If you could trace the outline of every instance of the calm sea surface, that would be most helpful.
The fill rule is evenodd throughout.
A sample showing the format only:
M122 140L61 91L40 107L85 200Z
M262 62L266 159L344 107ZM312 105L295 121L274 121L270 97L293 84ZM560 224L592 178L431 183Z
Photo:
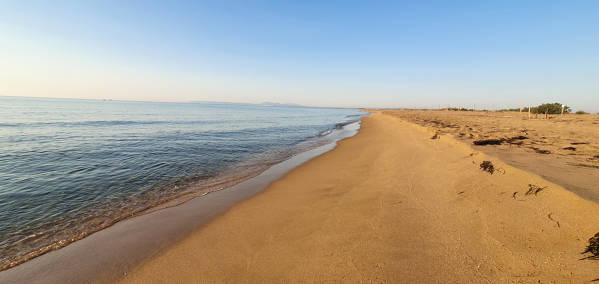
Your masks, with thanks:
M185 195L192 196L218 190L255 175L272 165L300 152L327 143L327 135L339 125L358 120L363 113L357 110L208 103L161 103L0 97L0 270L50 250L56 249L125 218Z

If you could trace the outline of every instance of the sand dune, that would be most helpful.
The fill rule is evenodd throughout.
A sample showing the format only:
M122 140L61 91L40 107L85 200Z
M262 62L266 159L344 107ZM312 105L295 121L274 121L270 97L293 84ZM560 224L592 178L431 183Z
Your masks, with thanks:
M499 282L587 282L599 277L599 261L579 260L589 238L599 231L599 205L583 199L569 191L536 175L517 169L444 134L440 139L431 139L433 130L406 122L390 113L377 112L365 118L359 134L341 142L337 148L302 165L271 185L262 193L237 205L226 213L159 255L146 261L123 279L123 283L206 282L252 283L267 282L327 282L331 281L472 283ZM499 169L492 175L479 169L479 164L488 159ZM526 195L530 184L546 188L542 191Z
M440 134L449 134L463 142L470 145L476 150L498 157L512 166L531 172L560 185L586 199L599 203L599 115L551 115L548 120L542 115L532 115L530 120L527 113L507 112L423 111L403 110L399 111L385 111L384 113L424 126ZM491 140L502 140L501 145L491 145L481 146L471 145L476 141L483 142Z

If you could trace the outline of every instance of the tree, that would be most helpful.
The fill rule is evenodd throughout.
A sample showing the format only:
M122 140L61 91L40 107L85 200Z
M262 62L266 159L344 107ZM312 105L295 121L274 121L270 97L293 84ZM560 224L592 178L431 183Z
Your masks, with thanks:
M553 114L560 114L562 110L562 105L563 104L555 102L557 103L545 103L531 109L532 112L535 113L546 114L544 113ZM568 113L571 112L571 108L567 106L564 106L564 113Z

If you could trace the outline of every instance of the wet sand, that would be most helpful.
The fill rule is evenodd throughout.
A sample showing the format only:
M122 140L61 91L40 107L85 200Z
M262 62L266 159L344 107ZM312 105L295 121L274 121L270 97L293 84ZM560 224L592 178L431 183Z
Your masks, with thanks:
M265 191L238 204L171 247L148 259L121 280L125 283L286 282L327 282L331 281L472 283L495 282L588 282L599 277L599 263L591 260L580 260L588 239L599 231L599 206L539 176L513 167L447 135L431 140L434 130L407 122L388 112L377 112L364 118L360 134L340 142L337 148L298 167L267 187ZM479 169L479 163L489 159L499 170L492 175ZM543 190L527 195L529 184L541 186Z
M336 144L330 143L299 154L268 169L257 176L225 189L192 199L176 206L151 211L150 213L127 219L58 250L52 251L15 267L0 272L0 283L113 283L121 278L144 260L156 255L182 239L237 203L256 194L290 170L305 162L334 148ZM334 131L331 135L332 140L342 139L354 135L359 127L359 123L352 123Z

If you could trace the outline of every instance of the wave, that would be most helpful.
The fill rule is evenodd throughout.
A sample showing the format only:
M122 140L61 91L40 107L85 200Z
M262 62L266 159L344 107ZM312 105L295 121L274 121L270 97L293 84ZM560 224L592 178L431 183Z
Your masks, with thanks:
M32 121L24 121L26 117L14 116L15 120L0 122L0 131L7 132L6 139L0 139L0 182L0 204L4 205L0 217L6 226L0 234L0 271L52 250L57 249L126 218L147 212L180 197L202 196L206 193L223 189L257 174L277 162L335 139L337 129L359 120L360 116L348 116L344 113L329 114L320 109L298 115L278 110L253 110L246 115L225 113L186 112L171 118L166 114L178 114L179 108L152 116L150 110L136 115L120 114L117 120L97 120L98 116L88 117L83 110L69 122L64 115L47 116L64 120L54 121L34 116Z
M33 230L25 230L18 232L22 236L17 240L13 241L10 248L0 248L0 271L10 268L51 251L59 249L99 231L109 227L125 219L158 210L171 203L179 204L194 197L200 197L210 193L222 190L258 175L269 167L294 155L322 145L316 140L307 140L313 142L304 144L308 141L297 142L294 147L286 150L262 153L240 163L228 169L211 176L194 175L185 177L173 182L155 185L151 190L136 196L131 196L114 203L99 204L89 207L89 211L85 214L69 214L60 220L49 222ZM1 196L6 199L42 194L11 193ZM160 162L150 166L155 169L169 164L165 162ZM321 136L332 134L334 130L321 131ZM86 169L77 168L68 173L77 173ZM62 226L62 230L55 229ZM64 220L70 220L67 224Z
M329 129L328 129L326 130L325 130L319 133L318 136L323 137L321 136L325 136L333 132Z

